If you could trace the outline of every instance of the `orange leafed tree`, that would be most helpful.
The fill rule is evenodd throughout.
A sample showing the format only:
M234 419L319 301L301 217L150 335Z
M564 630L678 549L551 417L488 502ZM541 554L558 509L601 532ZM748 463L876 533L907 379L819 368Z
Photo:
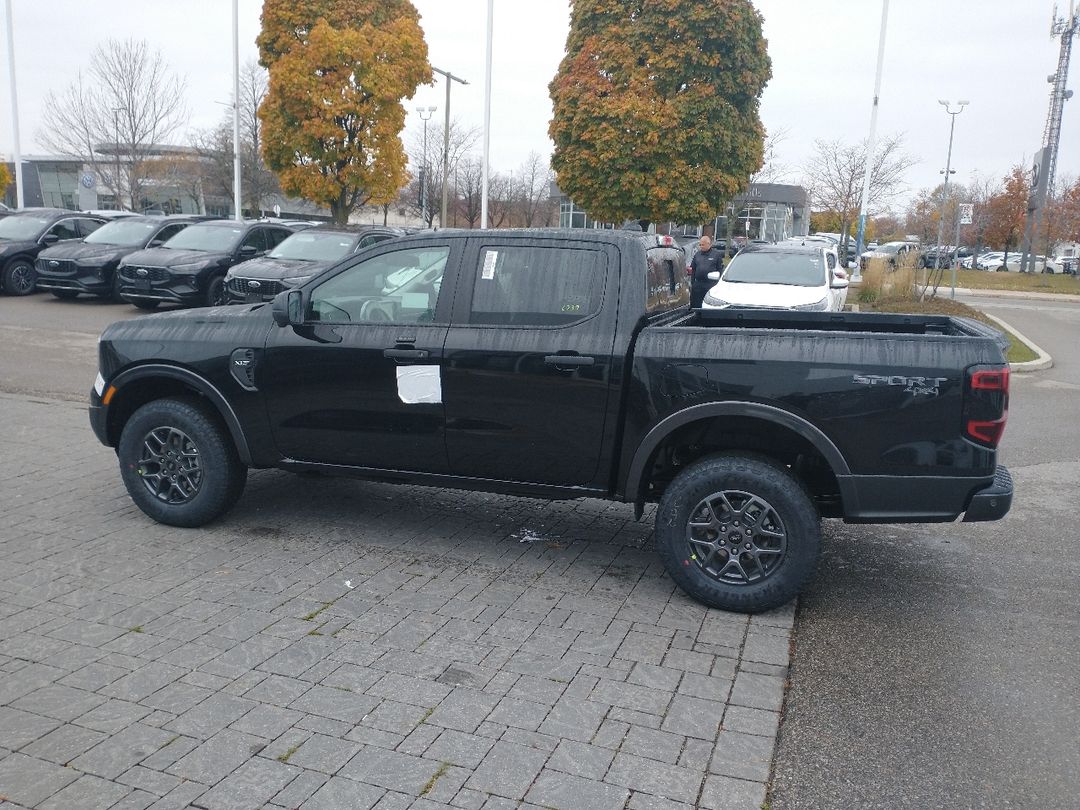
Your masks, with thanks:
M11 175L5 163L0 162L0 197L4 196L7 186L11 184Z
M1022 167L1016 166L1004 180L1004 187L1002 191L992 196L987 204L988 212L987 223L984 233L987 243L997 248L1010 250L1018 245L1019 240L1024 231L1026 211L1030 189L1027 175Z
M627 218L655 221L705 222L717 214L728 200L747 187L750 175L762 166L764 131L759 115L759 99L772 71L762 32L762 19L749 0L649 0L573 0L566 54L549 89L555 110L548 130L555 144L552 164L561 190L598 219L619 222Z
M418 85L433 80L417 11L408 0L294 0L288 3L266 0L263 12L263 28L259 40L262 63L270 70L269 91L258 113L263 123L263 154L268 166L276 173L284 191L329 206L336 222L346 223L351 212L366 204L384 204L393 200L407 181L406 156L400 137L405 119L404 99L412 98Z

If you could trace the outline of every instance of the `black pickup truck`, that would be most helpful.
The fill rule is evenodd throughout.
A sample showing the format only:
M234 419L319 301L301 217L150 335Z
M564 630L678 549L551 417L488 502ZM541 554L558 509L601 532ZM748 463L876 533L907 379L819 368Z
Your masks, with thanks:
M200 526L226 512L241 494L248 468L273 468L557 498L597 497L634 503L639 517L647 503L657 502L655 544L671 577L694 598L715 607L745 611L765 610L791 600L816 569L822 516L867 523L1001 519L1012 505L1012 479L995 460L1007 413L1009 375L999 333L971 320L943 317L751 310L691 311L682 251L667 238L613 231L520 231L447 231L404 237L352 256L270 303L172 312L112 324L101 336L99 373L91 395L90 421L101 442L116 449L124 482L135 503L154 520L178 526Z

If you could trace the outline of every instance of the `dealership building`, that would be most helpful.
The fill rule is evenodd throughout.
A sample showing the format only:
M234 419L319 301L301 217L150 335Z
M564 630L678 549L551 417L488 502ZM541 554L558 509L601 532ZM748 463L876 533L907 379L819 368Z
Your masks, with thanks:
M692 224L678 223L653 223L649 229L673 234L692 235L710 234L725 237L728 229L728 216L732 217L732 232L734 236L776 242L792 237L808 235L810 223L810 201L808 192L802 186L770 183L751 184L745 193L736 197L728 207L726 216L717 216L713 222ZM551 198L559 203L561 228L613 228L613 224L595 221L586 210L577 205L552 182Z

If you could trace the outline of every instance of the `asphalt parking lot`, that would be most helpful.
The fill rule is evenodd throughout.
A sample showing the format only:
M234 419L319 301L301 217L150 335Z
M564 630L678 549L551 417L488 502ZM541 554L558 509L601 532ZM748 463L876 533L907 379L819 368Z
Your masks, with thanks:
M201 530L180 530L149 522L125 495L111 451L99 446L88 428L83 400L93 373L96 334L109 319L135 314L124 306L0 297L0 335L18 352L4 352L0 406L9 426L0 436L0 567L0 792L4 805L50 808L418 808L758 808L764 800L786 676L793 609L753 618L703 609L676 591L650 547L651 519L635 524L630 506L590 501L562 503L264 472L253 473L238 507L222 521Z

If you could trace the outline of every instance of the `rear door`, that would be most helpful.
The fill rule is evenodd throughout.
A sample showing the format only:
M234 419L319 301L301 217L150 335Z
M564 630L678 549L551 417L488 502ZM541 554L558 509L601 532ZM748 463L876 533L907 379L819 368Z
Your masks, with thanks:
M462 266L451 327L446 343L443 377L448 453L452 473L463 476L530 483L590 487L607 478L599 468L613 371L613 348L618 297L618 250L613 246L589 241L503 239L494 236L472 239Z

